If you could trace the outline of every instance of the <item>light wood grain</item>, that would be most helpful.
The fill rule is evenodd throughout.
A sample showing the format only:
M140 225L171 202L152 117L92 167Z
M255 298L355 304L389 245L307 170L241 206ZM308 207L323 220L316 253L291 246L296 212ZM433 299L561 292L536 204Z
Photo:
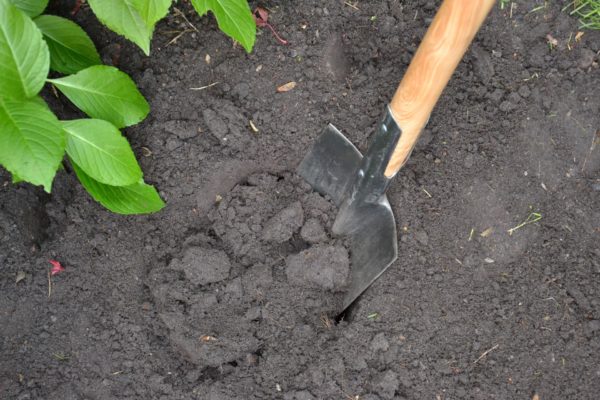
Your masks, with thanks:
M430 114L438 99L465 52L496 0L445 0L433 20L400 84L390 104L392 115L402 130L402 134L385 172L386 177L393 177L406 161L424 126L427 122Z

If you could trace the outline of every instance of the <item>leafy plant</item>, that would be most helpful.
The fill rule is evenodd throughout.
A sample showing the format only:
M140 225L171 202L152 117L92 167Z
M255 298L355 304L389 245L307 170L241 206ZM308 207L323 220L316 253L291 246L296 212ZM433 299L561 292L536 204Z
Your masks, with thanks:
M124 214L150 213L160 210L164 204L153 187L144 183L142 172L128 143L118 129L141 122L149 112L149 106L129 76L115 68L103 65L92 41L80 27L71 21L57 16L41 15L47 4L48 0L0 0L0 114L0 163L12 174L13 182L25 181L42 187L50 193L54 176L66 154L79 180L94 199L113 212ZM75 105L91 118L60 122L39 94L47 81L60 91ZM51 79L47 78L50 70L69 75Z
M88 0L88 3L99 20L110 29L124 36L136 44L143 50L147 56L150 52L150 42L155 24L161 19L165 17L171 4L171 0Z
M100 21L110 29L117 33L122 35L136 44L143 50L147 56L150 52L150 44L155 24L166 16L172 1L168 0L88 0L90 7ZM213 13L221 30L242 45L247 52L251 52L255 41L256 27L247 0L191 0L192 5L200 16L206 15L209 11Z
M236 40L244 47L247 52L251 52L253 46L255 41L256 31L256 25L252 16L247 0L191 0L193 6L200 16L205 15L208 11L212 12L217 20L218 26L222 31Z

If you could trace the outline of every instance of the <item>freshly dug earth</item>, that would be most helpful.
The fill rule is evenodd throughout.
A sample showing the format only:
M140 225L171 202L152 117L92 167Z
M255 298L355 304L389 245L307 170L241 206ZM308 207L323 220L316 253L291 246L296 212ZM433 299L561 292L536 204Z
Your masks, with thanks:
M297 177L261 174L248 177L247 182L236 186L208 216L213 223L208 236L199 234L186 239L181 259L173 258L166 267L157 264L150 271L147 282L159 317L169 331L169 340L180 357L198 366L190 375L195 379L210 370L220 376L224 368L233 370L238 366L256 366L262 357L262 378L276 385L275 377L285 370L288 362L286 355L294 353L299 343L313 340L320 320L333 324L329 319L341 305L339 294L347 284L350 264L347 250L335 240L330 240L325 228L333 222L333 206ZM309 353L318 358L317 349L309 347ZM294 371L294 375L302 372L300 364Z
M85 6L75 17L89 31L105 59L131 74L153 107L147 121L126 131L148 179L158 187L168 206L156 215L133 217L114 216L89 198L68 167L57 175L51 197L26 184L12 185L6 171L0 172L0 391L1 399L288 399L534 399L595 399L600 389L600 100L600 34L588 31L578 36L578 23L549 1L543 9L534 1L512 2L503 10L495 8L445 91L411 159L389 189L399 234L399 259L360 299L350 314L336 325L333 318L349 279L348 247L329 232L336 210L327 199L311 191L293 171L322 128L331 121L363 150L436 9L437 2L362 1L357 3L310 1L268 3L270 20L291 45L282 47L266 29L260 33L255 51L250 56L218 32L212 18L198 19L185 1L177 4L197 30L170 41L190 26L175 14L158 25L151 58L100 26ZM47 99L65 120L79 116L66 99L46 93ZM49 279L50 258L62 262L67 270ZM278 94L275 88L292 80L298 83L292 91ZM67 16L72 4L54 5L56 12Z

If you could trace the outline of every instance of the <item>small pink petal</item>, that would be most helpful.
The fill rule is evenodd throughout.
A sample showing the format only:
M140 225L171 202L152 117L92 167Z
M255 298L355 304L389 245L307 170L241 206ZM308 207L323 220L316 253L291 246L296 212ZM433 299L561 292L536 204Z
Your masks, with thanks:
M268 17L268 13L264 8L258 7L257 7L253 14L255 21L257 26L265 26L267 23Z
M51 276L57 275L58 274L65 270L65 269L61 264L61 263L55 260L49 260L49 261L52 265L53 266L51 270Z

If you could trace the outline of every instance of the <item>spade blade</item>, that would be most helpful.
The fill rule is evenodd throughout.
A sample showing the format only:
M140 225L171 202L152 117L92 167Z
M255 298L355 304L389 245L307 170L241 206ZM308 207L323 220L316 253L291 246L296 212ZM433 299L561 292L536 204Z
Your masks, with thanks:
M388 200L385 194L378 197L376 201L356 201L351 194L364 158L353 144L338 130L331 123L320 135L303 160L298 168L298 173L317 191L330 197L340 208L333 227L334 234L348 237L350 247L351 269L350 286L344 298L342 312L356 300L396 259L398 255L395 220Z
M351 282L348 290L344 298L342 311L351 305L398 257L397 237L395 220L387 196L383 195L377 202L369 203L359 203L348 201L343 204L339 212L333 227L334 234L348 237L350 246L351 266Z
M354 181L355 172L360 165L363 156L350 141L333 125L329 124L317 139L299 166L297 172L318 192L324 195L328 195L338 207L344 201L348 189Z

